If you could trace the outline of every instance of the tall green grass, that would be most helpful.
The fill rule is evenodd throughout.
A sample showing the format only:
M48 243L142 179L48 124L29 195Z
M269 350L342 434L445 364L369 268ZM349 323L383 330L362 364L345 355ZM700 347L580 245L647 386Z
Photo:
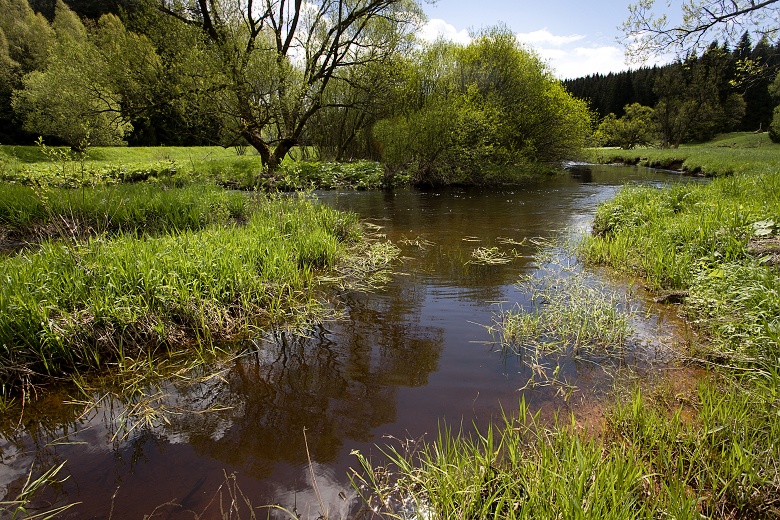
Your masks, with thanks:
M51 234L71 233L83 236L107 232L114 233L118 232L152 234L176 230L200 229L209 225L245 220L251 212L254 204L253 199L242 193L230 192L211 184L196 184L180 188L164 189L154 184L140 183L127 185L103 186L88 189L36 188L18 185L6 185L0 192L0 224L22 236L36 233L36 229L46 227Z
M608 414L604 434L600 439L576 427L574 419L547 425L521 400L518 415L487 428L484 433L463 434L443 426L433 441L384 448L386 462L380 466L360 453L356 453L360 470L353 473L353 484L371 508L389 518L458 518L479 519L592 518L621 519L776 518L780 511L780 446L775 442L780 434L780 417L777 413L778 368L763 374L763 382L774 390L769 394L747 390L733 380L703 379L688 411L656 404L639 390Z
M593 225L593 236L583 241L580 252L584 260L643 276L649 286L657 290L685 290L689 293L687 311L696 324L714 338L717 351L742 356L773 357L780 351L779 333L780 297L777 269L770 261L772 257L753 254L750 246L776 240L780 226L780 173L757 174L717 178L710 183L679 185L662 189L636 186L624 188L613 200L599 207Z
M6 390L27 379L36 380L37 376L63 376L76 370L98 369L127 355L135 357L183 347L205 348L214 340L227 339L273 323L289 323L306 318L327 297L322 288L326 274L330 283L339 276L340 265L351 265L350 256L371 257L355 215L341 213L311 201L271 197L258 206L244 226L215 226L155 237L140 237L125 233L112 238L99 237L76 243L44 242L39 250L0 260L0 378ZM388 255L376 256L380 269L394 254L388 250Z

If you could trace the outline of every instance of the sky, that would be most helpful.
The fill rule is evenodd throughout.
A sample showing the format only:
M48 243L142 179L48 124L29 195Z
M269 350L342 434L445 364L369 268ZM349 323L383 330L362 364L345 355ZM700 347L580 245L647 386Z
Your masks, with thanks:
M628 16L628 2L617 2L610 0L567 1L561 0L522 1L496 0L438 0L434 5L423 2L423 7L429 19L421 34L425 39L433 40L440 35L455 41L467 43L469 30L492 26L502 22L516 33L520 40L534 49L548 64L557 78L564 79L580 77L590 74L616 72L638 67L638 64L626 64L622 45L618 40L624 36L618 27Z

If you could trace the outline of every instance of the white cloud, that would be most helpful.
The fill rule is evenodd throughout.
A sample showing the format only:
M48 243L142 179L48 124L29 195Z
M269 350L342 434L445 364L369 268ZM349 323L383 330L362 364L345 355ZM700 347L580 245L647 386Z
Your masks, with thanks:
M579 46L565 49L553 49L541 47L536 48L538 53L547 60L554 74L561 79L569 79L599 73L604 74L626 70L626 65L623 50L616 46L597 46L589 47Z
M534 46L550 45L558 47L570 44L587 38L583 35L576 34L564 36L560 36L554 35L545 28L543 29L527 33L520 33L516 34L517 39L522 42Z
M457 43L466 44L471 43L471 38L466 29L457 30L454 26L441 19L431 19L426 23L418 33L421 38L427 41L431 42L441 37L446 40L453 41Z
M629 68L625 60L624 49L618 45L606 45L592 41L590 37L580 34L556 35L545 28L532 32L515 34L518 40L536 52L548 65L555 76L562 79L570 79L595 74L605 74L622 71ZM432 41L441 38L463 44L468 44L471 39L466 29L459 30L454 26L441 19L430 19L418 33L423 40ZM668 57L661 57L646 65L669 63Z

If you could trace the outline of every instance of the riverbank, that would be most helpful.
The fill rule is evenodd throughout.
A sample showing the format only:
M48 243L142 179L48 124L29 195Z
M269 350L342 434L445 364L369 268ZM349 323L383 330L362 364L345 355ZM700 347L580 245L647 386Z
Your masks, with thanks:
M56 190L24 196L16 190L4 191L2 219L6 222L16 215L22 230L56 228L52 238L0 257L0 279L5 280L0 291L0 384L4 409L29 395L41 383L79 379L86 373L98 372L146 359L153 370L156 358L175 357L182 351L190 351L195 359L220 348L218 343L246 336L269 325L290 327L322 316L331 297L326 287L370 285L373 275L387 268L396 254L389 244L373 239L354 214L336 211L305 197L252 196L199 186L164 191L138 186L106 194L103 189L89 188L69 194L72 201Z
M644 148L625 150L614 148L593 148L585 150L585 157L588 161L601 164L629 164L661 169L681 171L688 174L715 177L743 173L774 172L774 166L780 159L780 145L771 142L767 133L732 133L720 135L710 142L699 144L685 144L676 149Z
M74 153L63 147L1 145L0 150L0 182L23 185L74 188L150 181L158 185L180 187L194 183L208 183L239 190L288 191L323 189L379 189L387 186L383 165L372 161L359 161L344 163L323 162L309 156L306 150L289 155L273 175L260 175L262 164L260 157L253 150L245 148L197 147L92 147L83 154ZM400 177L392 182L403 182Z
M561 416L552 426L522 402L518 414L508 413L504 425L477 437L464 437L444 428L436 441L408 451L401 447L389 449L390 466L376 469L359 454L362 472L354 477L370 505L400 504L424 517L515 518L777 518L780 514L780 445L780 365L780 278L777 265L780 212L780 175L775 158L780 147L749 149L744 155L717 144L707 152L704 147L669 151L600 152L606 162L643 156L648 163L664 156L712 176L734 173L706 184L690 184L664 188L629 186L597 210L592 234L579 245L579 254L588 264L603 266L640 277L660 298L674 292L681 312L698 334L684 361L708 369L692 392L678 391L669 382L617 393L615 405L607 411L600 436L582 432L575 423Z

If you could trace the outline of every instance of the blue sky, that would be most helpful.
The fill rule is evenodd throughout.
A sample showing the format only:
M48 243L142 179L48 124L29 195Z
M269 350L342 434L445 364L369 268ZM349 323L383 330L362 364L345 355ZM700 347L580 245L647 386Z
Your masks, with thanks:
M578 2L558 0L545 0L529 2L513 2L505 0L438 0L434 5L422 3L429 20L422 32L423 37L434 40L437 35L443 35L450 39L466 43L468 39L468 30L495 25L502 22L518 35L518 39L535 49L550 66L555 75L562 79L580 77L588 74L615 72L627 69L631 66L625 63L623 47L617 40L623 33L617 28L628 16L628 0L624 3L605 0L591 0L587 2Z

